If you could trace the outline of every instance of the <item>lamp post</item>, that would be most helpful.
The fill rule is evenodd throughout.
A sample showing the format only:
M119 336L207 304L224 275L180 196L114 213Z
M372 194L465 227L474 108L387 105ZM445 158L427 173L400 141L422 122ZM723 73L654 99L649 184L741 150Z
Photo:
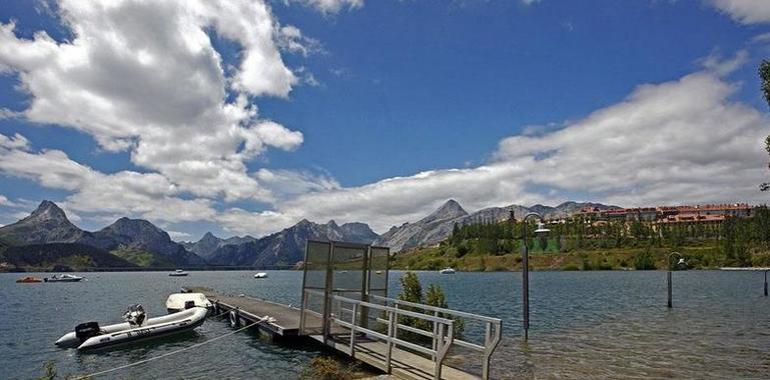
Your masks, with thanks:
M677 265L686 264L684 259L680 253L676 252L672 252L668 255L667 262L667 282L668 298L667 307L672 309L672 274L671 267L672 269L671 261L672 256L678 256L679 258Z
M522 258L522 286L523 308L523 319L524 337L525 341L528 340L529 316L529 286L528 263L527 229L527 219L531 217L537 217L539 220L537 229L535 231L536 236L547 234L550 230L545 227L543 218L539 213L531 212L526 214L522 220L523 224L523 234L524 250Z

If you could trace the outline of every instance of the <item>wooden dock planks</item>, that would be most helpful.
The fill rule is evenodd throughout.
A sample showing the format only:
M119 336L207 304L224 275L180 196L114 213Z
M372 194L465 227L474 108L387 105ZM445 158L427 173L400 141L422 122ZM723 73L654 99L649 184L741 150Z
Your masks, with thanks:
M435 366L433 360L411 352L394 347L391 356L391 374L401 379L416 380L433 380ZM354 358L381 370L387 372L385 361L386 360L387 344L381 341L365 339L355 343ZM462 380L479 379L479 377L448 366L443 365L441 378L449 380ZM327 345L349 355L349 336L341 335L338 339L332 338L327 341ZM311 335L313 339L323 343L323 335Z

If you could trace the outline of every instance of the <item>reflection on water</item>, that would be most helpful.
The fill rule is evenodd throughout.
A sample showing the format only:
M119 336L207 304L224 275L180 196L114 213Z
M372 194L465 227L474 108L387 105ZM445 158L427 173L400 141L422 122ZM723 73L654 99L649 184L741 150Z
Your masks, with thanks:
M665 273L659 272L531 272L531 315L530 342L524 343L521 338L520 273L460 273L450 276L427 272L419 273L424 285L433 282L444 286L451 308L504 318L504 338L492 360L494 378L715 378L770 378L770 299L762 296L762 273L689 271L674 273L674 309L665 308ZM189 277L168 277L165 272L139 273L92 273L88 282L53 284L15 284L16 274L0 274L0 379L30 378L40 375L42 362L54 360L60 373L90 373L160 355L233 331L224 323L210 319L193 334L168 340L85 355L56 348L52 342L79 322L94 320L116 323L127 304L141 302L152 316L165 313L165 297L185 285L207 285L234 294L240 293L298 305L302 273L288 271L270 272L267 280L253 280L253 272L238 272L191 272ZM256 334L237 334L222 341L184 353L117 372L112 378L295 378L305 363L319 351L317 346L300 347L263 342ZM399 272L390 273L390 295L397 294ZM465 358L463 365L478 371L478 362ZM467 325L469 336L481 326Z

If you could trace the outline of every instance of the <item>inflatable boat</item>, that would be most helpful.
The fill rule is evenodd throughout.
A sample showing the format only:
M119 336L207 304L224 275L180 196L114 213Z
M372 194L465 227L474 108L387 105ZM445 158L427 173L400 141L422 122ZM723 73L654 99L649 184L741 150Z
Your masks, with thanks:
M195 307L172 314L145 320L144 309L139 305L133 305L124 315L125 323L101 326L96 322L88 322L77 325L75 331L65 334L54 343L59 347L68 348L76 347L80 351L100 348L160 337L191 330L199 326L204 322L209 309L201 307Z

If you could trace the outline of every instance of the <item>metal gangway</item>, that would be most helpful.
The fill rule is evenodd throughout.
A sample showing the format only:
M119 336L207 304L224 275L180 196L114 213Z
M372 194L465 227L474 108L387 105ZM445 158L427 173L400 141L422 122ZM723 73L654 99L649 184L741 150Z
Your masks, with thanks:
M306 335L354 358L401 378L412 379L488 379L490 375L490 358L501 340L502 330L502 319L394 299L387 296L389 255L389 248L338 242L308 241L305 255L299 335ZM464 364L474 357L480 362L481 374L471 374L465 364L461 369L456 362L459 357ZM465 327L474 326L459 334L458 322L461 318Z

